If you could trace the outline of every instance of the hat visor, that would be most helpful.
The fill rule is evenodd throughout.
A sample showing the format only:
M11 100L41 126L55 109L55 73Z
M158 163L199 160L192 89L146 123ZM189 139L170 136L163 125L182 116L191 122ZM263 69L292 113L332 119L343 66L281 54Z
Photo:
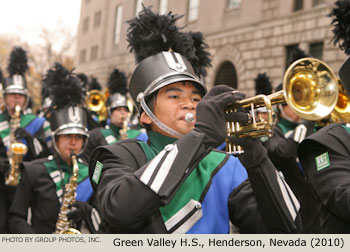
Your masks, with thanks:
M170 76L170 77L162 79L153 89L149 90L148 94L144 94L147 96L152 93L168 85L173 84L179 82L190 82L194 84L196 86L203 96L205 95L207 91L204 85L198 80L189 76L180 74L178 75Z
M25 96L27 95L27 90L25 89L13 88L9 87L5 89L4 94L21 94Z
M88 134L84 129L75 127L69 127L71 128L66 128L61 130L56 133L56 135L65 135L74 134L83 135L88 137Z

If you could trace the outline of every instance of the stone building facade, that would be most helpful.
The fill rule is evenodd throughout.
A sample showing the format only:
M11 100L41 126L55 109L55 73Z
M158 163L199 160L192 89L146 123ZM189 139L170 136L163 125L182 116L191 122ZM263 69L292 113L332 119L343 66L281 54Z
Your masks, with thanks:
M303 50L324 61L337 73L339 68L347 56L330 42L333 36L332 31L331 20L327 15L334 4L335 0L142 0L82 0L80 22L78 32L78 38L77 55L75 60L76 72L80 72L97 77L102 85L106 85L109 73L116 67L130 76L135 66L134 56L128 51L126 37L127 25L126 21L134 17L140 9L142 3L146 6L153 6L153 11L164 13L171 11L176 14L184 14L183 18L178 21L178 26L185 27L183 31L201 31L204 35L207 44L212 57L212 67L208 69L208 74L205 80L208 89L217 84L227 84L236 88L250 96L255 94L254 85L254 80L258 74L266 72L275 87L282 82L288 56L293 48L297 45Z

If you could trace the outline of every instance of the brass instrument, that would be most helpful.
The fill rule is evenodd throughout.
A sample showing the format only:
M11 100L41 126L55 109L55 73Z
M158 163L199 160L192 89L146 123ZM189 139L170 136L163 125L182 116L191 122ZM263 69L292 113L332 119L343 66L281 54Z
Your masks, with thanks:
M96 90L92 90L87 93L86 103L88 107L88 109L92 111L97 113L99 121L104 121L107 119L108 115L106 104L106 94L103 94L100 90L94 89Z
M75 202L75 196L79 171L79 167L78 165L77 158L74 152L71 153L71 154L73 169L73 173L68 184L65 185L65 191L63 197L62 203L56 224L56 229L55 234L80 234L82 233L78 230L74 228L70 227L71 225L67 215L69 211L69 205L70 205Z
M323 127L328 125L332 123L342 123L349 122L350 120L350 101L348 97L345 89L339 79L338 83L338 87L339 91L338 95L338 99L335 107L331 114L327 117L317 122L317 126L319 127Z
M338 96L338 84L337 79L333 71L323 61L313 58L303 58L296 61L288 67L283 79L283 90L270 95L260 95L242 100L234 104L229 104L225 111L227 113L235 111L240 107L249 108L251 119L248 125L241 125L236 122L227 122L227 136L250 137L254 138L262 136L271 136L273 127L274 126L272 105L277 104L287 103L292 110L300 117L307 120L316 121L326 117L331 113L337 104ZM242 154L244 152L241 146L237 146L226 140L226 151L231 154ZM266 120L261 120L255 116L255 109L261 107L266 107L268 116Z
M5 105L4 106L4 101L3 90L2 83L0 83L0 113L3 112Z
M10 171L6 179L5 180L5 184L11 186L17 186L19 182L20 176L20 164L22 161L23 157L27 152L28 149L26 145L16 140L15 133L16 129L20 127L21 112L21 108L20 105L16 105L15 108L15 113L11 116L10 127L10 145L8 153L9 160L11 166Z
M120 136L120 140L124 140L128 138L127 132L128 126L128 122L127 118L123 118L123 126L119 131Z

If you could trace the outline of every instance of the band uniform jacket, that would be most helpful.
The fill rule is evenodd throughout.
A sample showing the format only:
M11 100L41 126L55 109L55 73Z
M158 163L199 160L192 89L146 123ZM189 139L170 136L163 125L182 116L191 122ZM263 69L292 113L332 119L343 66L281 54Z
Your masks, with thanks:
M38 117L32 114L22 114L20 121L20 126L33 136L33 144L32 148L35 153L28 151L26 155L23 158L24 161L30 161L36 158L47 156L50 148L52 144L50 126L48 121L41 117ZM0 173L0 232L9 232L4 229L7 221L7 214L11 204L16 188L12 186L7 186L5 183L5 179L8 171L4 173ZM0 137L3 144L0 145L1 152L0 159L4 159L8 160L7 153L8 149L10 145L10 117L6 111L0 114ZM18 141L22 142L28 146L28 144L25 139L21 139Z
M58 214L60 210L60 204L64 190L64 185L69 182L70 176L62 174L72 174L72 169L67 166L62 165L63 161L59 161L58 157L48 156L50 157L40 159L30 162L22 162L22 168L21 181L17 188L13 202L9 212L9 220L10 230L14 233L28 233L49 234L55 231ZM76 200L88 203L93 193L90 182L87 176L87 166L78 159L79 170L78 185L76 189ZM31 216L30 225L27 221L29 207L31 210ZM60 164L58 169L57 163Z
M204 134L192 131L178 140L174 139L149 131L149 137L148 144L137 140L124 140L112 145L97 148L93 153L89 163L89 175L93 186L97 193L96 197L106 233L229 233L229 220L244 233L287 233L298 232L298 202L289 188L279 175L270 161L267 157L260 164L249 171L249 181L247 172L238 159L225 153L205 149L203 144Z
M298 160L297 153L299 142L295 141L293 136L295 128L298 125L285 120L279 123L274 128L272 137L262 139L263 145L267 149L269 157L272 162L279 171L281 171L286 181L291 188L300 203L300 213L303 225L302 233L320 233L319 214L315 211L316 205L316 201L315 197L311 191L311 189L300 165Z
M313 189L314 194L317 198L317 209L320 213L321 233L350 233L350 124L332 124L323 128L304 140L300 145L298 149L298 153L300 160Z

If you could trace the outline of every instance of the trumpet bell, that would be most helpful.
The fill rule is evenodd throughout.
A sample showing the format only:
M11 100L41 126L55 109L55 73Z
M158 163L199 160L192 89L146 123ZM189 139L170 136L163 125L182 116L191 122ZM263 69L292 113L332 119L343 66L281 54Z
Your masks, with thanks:
M271 105L287 103L292 110L299 116L304 119L312 121L318 121L330 115L334 109L338 101L341 102L338 98L338 84L337 79L333 71L323 62L314 58L303 58L296 61L288 67L283 79L283 90L267 96L260 95L242 100L234 104L230 105L229 109L224 110L228 113L232 111L236 111L237 107L250 108L250 113L253 119L251 123L247 125L240 125L235 122L227 122L227 136L250 137L271 136L274 123L273 108L272 110ZM263 121L255 119L255 109L261 107L265 107L267 111L267 119ZM242 149L237 150L239 146L232 145L227 142L227 147L226 149L228 153L239 154L243 153Z
M320 120L330 114L333 110L337 103L338 97L338 86L337 79L334 73L326 63L314 58L303 58L294 62L287 70L284 76L283 85L284 94L286 102L294 111L299 116L304 119L314 121Z
M350 101L347 94L345 89L339 80L338 85L339 89L339 93L337 103L331 115L332 119L332 121L337 122L349 122L350 120Z
M91 111L97 112L102 110L102 109L105 105L105 99L102 93L98 90L90 90L92 91L88 92L86 103L88 107Z
M98 114L99 120L99 121L103 121L107 119L108 115L106 104L106 96L107 92L106 91L104 95L100 90L92 90L87 93L86 102L87 106L89 110L94 112Z

